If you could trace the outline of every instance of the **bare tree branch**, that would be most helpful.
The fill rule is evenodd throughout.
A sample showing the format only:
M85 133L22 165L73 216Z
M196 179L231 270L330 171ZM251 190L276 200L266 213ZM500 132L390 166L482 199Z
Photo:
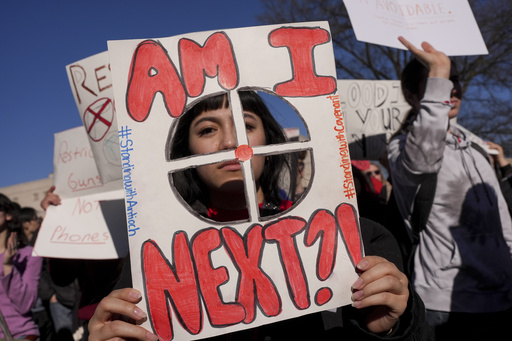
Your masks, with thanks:
M476 134L502 145L507 155L512 154L512 61L512 0L469 0L472 9L490 54L483 56L466 56L453 58L457 65L463 87L464 102L457 121ZM411 57L409 52L392 48L359 42L355 37L343 0L260 0L265 10L258 18L261 23L270 24L327 20L330 24L338 79L399 79L400 73L405 64ZM473 38L468 36L468 41Z

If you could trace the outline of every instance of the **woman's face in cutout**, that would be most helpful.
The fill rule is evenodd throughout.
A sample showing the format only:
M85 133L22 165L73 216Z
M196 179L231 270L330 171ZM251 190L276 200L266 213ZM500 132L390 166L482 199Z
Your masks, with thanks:
M237 143L235 129L230 108L221 108L221 109L206 111L197 116L191 123L189 130L189 149L192 154L205 154L225 150L236 149ZM244 191L243 176L240 163L236 160L222 162L198 167L197 170L198 175L210 190L229 193ZM249 145L252 146L265 145L266 141L264 129L261 118L257 115L248 111L244 111L244 117ZM254 156L252 159L252 166L255 180L257 184L264 168L265 156Z

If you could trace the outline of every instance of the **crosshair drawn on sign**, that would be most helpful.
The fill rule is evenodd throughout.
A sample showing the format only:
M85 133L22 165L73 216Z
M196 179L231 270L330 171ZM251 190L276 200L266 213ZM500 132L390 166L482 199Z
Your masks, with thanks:
M244 174L244 183L245 193L251 193L246 195L249 218L245 221L260 221L269 220L276 216L272 215L266 217L260 216L260 210L256 195L257 191L253 175L252 167L250 162L253 156L262 156L303 152L309 152L312 159L312 144L310 140L302 141L286 141L285 143L260 145L252 147L249 144L243 110L242 103L237 90L227 91L229 100L233 123L235 127L236 138L237 142L234 149L223 150L217 151L211 154L196 154L185 157L181 159L171 159L168 154L168 161L171 161L168 168L169 174L182 171L203 165L236 159L242 163L242 171ZM173 137L178 124L176 123L171 129L167 138L167 148L172 148ZM176 189L173 183L172 177L170 177L170 184L179 199L182 198L180 193ZM278 97L273 92L260 90L253 86L252 91L260 91ZM219 222L205 218L210 224L225 224L225 221ZM288 211L295 208L298 202L296 202ZM188 212L197 212L193 207ZM194 214L199 218L203 220L203 216ZM183 199L182 204L188 206ZM293 113L300 115L297 111ZM310 175L312 180L313 174ZM215 159L211 158L215 155Z
M83 118L84 125L88 134L92 140L96 142L101 141L110 129L114 118L114 114L112 102L110 98L100 98L92 104L86 109L84 113Z

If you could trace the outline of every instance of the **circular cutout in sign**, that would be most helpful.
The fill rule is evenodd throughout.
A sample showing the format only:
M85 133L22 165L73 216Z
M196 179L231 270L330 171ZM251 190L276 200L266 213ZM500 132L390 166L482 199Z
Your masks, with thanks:
M85 111L83 115L83 119L84 125L89 136L93 141L97 142L102 140L108 132L113 122L114 117L114 113L112 101L110 98L100 98L88 107Z
M167 138L166 149L167 161L176 161L180 164L168 172L170 184L178 199L187 209L212 223L220 223L256 220L263 221L272 219L287 212L300 202L311 185L312 175L311 169L312 153L311 147L299 142L299 136L290 138L270 110L276 102L267 101L267 97L278 96L253 89L227 92L204 97L192 105L187 112L174 123ZM224 217L214 209L206 211L208 201L204 193L208 193L210 185L222 193L245 192L246 208L230 212L230 217ZM200 143L202 149L201 153L191 154L189 146L194 119L209 111L213 112L198 120L201 127L197 129L194 139L201 139L204 135L204 141ZM236 136L235 142L228 148L211 136L223 136L225 129L233 129ZM256 134L257 129L264 129L265 144L251 145L248 133ZM214 113L224 101L235 102L230 104L230 117L225 117ZM283 101L281 105L287 107L287 113L298 117L292 121L303 121L299 113ZM310 162L307 183L302 183L305 175L304 162L307 157ZM204 167L211 167L208 174L216 174L205 178ZM261 127L255 122L254 115L262 120ZM263 201L257 195L260 188L265 197ZM215 156L215 162L206 159L205 156ZM249 169L246 173L243 165Z

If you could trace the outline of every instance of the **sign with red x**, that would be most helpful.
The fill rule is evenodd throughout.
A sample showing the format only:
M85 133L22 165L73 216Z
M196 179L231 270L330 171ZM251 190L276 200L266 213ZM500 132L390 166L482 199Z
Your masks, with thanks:
M87 132L89 136L92 140L97 142L102 140L110 129L114 118L114 114L112 102L111 98L100 98L88 107L85 111L83 115L83 122Z
M113 91L108 53L104 52L94 55L66 66L68 77L73 95L92 149L102 183L119 180L121 176L121 162L119 148L119 141L117 133L117 124L113 99Z

